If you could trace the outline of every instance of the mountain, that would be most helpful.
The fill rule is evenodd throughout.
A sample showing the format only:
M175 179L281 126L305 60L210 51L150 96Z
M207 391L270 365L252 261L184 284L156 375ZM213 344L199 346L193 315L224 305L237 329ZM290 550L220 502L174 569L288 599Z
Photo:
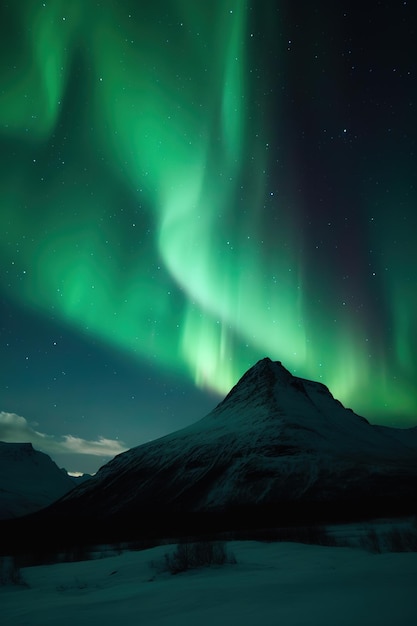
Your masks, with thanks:
M28 514L42 508L46 507L74 488L75 484L72 479L57 466L48 455L33 449L32 444L28 443L10 443L0 442L0 519L14 518Z
M413 449L417 452L417 426L415 427L401 429L385 427L386 426L374 426L377 430L393 437L407 447Z
M79 528L96 538L107 533L115 537L134 536L143 533L168 533L254 526L262 527L290 522L324 519L342 519L415 511L417 488L417 449L405 444L396 429L376 427L340 403L323 384L294 376L279 363L265 358L251 368L212 412L199 421L183 429L120 454L104 466L86 483L76 488L44 512L41 525L69 523L71 529ZM415 429L410 429L410 439L415 440Z

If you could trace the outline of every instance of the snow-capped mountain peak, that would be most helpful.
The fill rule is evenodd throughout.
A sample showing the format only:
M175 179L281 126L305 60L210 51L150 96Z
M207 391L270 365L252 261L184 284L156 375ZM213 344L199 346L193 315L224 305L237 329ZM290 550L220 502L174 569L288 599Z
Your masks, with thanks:
M145 511L149 514L160 512L168 516L179 511L197 512L224 511L241 507L276 507L283 503L339 503L349 501L363 502L370 496L387 500L400 497L408 498L411 492L415 493L417 477L417 464L414 452L391 434L390 429L381 430L342 405L323 384L293 376L281 363L264 358L247 371L225 398L206 417L183 429L125 452L103 466L92 480L77 488L59 503L61 507L79 508L103 519L121 515L125 519Z

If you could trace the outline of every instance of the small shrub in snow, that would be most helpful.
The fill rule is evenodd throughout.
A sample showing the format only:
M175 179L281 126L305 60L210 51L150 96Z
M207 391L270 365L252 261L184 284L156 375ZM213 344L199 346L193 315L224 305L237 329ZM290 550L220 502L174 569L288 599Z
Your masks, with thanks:
M371 528L361 537L360 542L361 547L366 550L375 554L379 554L383 551L381 541L381 537L374 528Z
M173 551L165 553L163 563L158 565L154 563L161 571L176 574L194 569L216 565L235 564L236 560L234 554L228 551L224 542L218 541L200 541L196 542L187 542L179 543Z
M383 539L389 552L417 552L417 530L411 529L404 529L394 528L384 534Z
M10 557L0 557L0 586L19 586L28 587L28 585L24 579L21 572L20 568L17 563L16 557L12 556Z
M375 528L369 529L367 533L362 536L360 544L362 548L376 554L386 552L417 552L417 530L413 528L404 528L394 527L388 530L382 530L378 532Z

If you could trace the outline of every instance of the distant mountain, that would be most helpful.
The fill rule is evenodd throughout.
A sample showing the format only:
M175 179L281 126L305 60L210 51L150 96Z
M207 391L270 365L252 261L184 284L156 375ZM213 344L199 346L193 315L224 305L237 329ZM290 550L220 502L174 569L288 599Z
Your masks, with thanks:
M214 410L201 420L183 429L120 454L104 466L87 482L79 486L44 512L41 525L69 523L71 528L89 529L92 537L109 533L117 537L153 532L174 533L189 530L253 526L264 527L284 523L328 518L339 519L416 511L417 479L417 457L415 448L405 444L397 429L381 428L373 425L337 401L323 384L293 376L278 362L265 358L252 367ZM415 429L410 429L410 442L415 436Z
M0 519L14 518L34 512L49 505L74 488L75 482L55 464L48 455L33 449L32 444L28 443L10 443L0 442Z

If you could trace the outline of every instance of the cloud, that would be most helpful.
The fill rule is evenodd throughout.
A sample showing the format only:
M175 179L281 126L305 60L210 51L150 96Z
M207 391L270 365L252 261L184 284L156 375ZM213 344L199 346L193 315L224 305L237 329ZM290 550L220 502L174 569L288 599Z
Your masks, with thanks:
M86 440L69 435L65 435L61 444L64 446L67 452L83 454L89 454L99 456L113 456L128 449L122 446L120 441L99 437L97 441L92 441Z
M0 441L11 443L32 443L33 447L42 451L48 454L72 454L91 455L105 457L112 457L127 450L122 441L107 439L101 436L95 441L85 440L68 434L62 437L58 437L39 432L32 427L25 418L13 413L0 412Z

